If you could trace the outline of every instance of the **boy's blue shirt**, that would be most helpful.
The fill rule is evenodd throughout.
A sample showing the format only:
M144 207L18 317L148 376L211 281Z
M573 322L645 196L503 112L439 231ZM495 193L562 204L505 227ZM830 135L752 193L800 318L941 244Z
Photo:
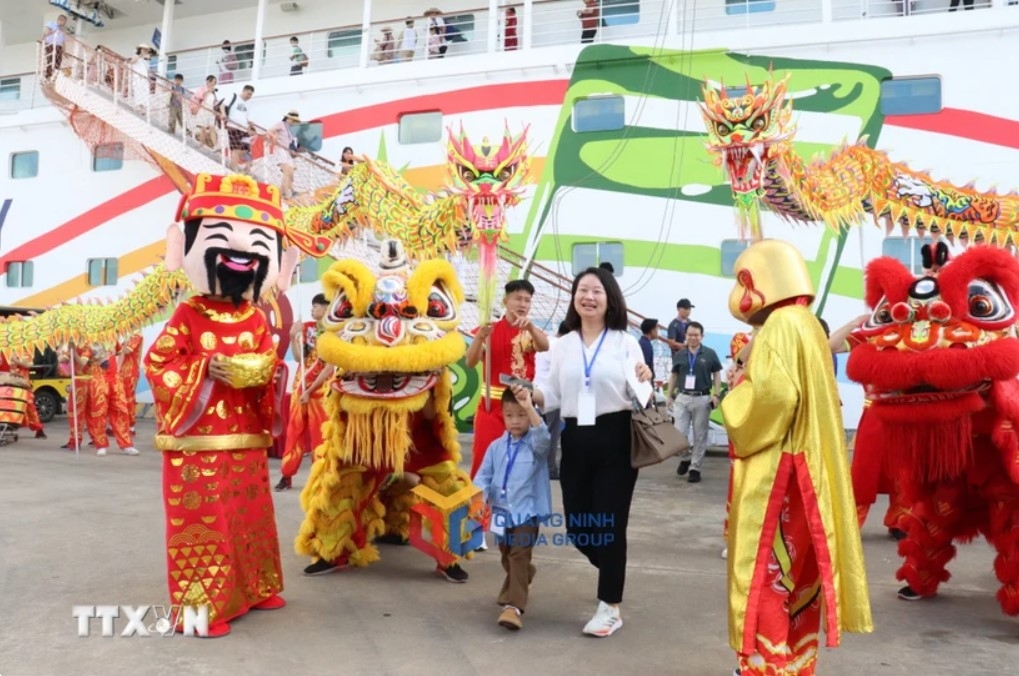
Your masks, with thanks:
M547 460L551 447L551 437L547 427L544 422L539 426L531 428L520 440L520 447L510 474L506 479L506 496L502 497L502 487L509 459L509 442L515 449L517 442L513 442L508 431L490 444L474 482L483 492L486 502L494 509L502 510L508 513L507 526L517 526L534 517L548 517L552 512L550 480Z

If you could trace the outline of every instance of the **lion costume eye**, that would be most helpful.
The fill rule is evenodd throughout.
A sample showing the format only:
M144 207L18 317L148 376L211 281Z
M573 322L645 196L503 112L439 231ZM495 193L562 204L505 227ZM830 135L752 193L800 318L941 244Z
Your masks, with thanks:
M727 137L731 133L731 129L726 125L722 123L718 123L716 126L716 131L719 136L723 137Z
M441 285L437 284L432 286L432 288L428 298L426 314L427 317L434 320L446 321L454 319L456 315L456 309L448 293L443 289Z
M353 318L354 314L354 309L352 304L345 293L339 291L336 297L331 304L328 319L332 323L341 322Z
M1014 310L997 286L990 282L978 279L971 282L968 288L968 313L971 318L986 322L995 322L1005 320L1012 316Z
M882 299L865 325L872 328L886 326L894 322L891 310L891 306L886 299Z
M757 117L751 122L750 128L754 130L758 131L762 130L767 127L767 118L766 114L761 116Z
M472 182L476 180L478 176L473 170L467 167L460 167L460 175L463 180L468 182Z
M496 177L500 182L504 182L510 179L514 175L515 171L515 166L509 166L501 170Z

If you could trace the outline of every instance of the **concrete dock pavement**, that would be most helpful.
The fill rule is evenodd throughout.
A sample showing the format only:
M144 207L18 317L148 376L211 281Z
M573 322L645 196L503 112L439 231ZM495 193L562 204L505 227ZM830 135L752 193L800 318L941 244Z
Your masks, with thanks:
M302 518L298 495L309 471L306 461L289 492L274 493L284 569L286 609L252 613L232 623L232 634L222 639L103 637L95 620L90 638L78 638L72 605L143 605L167 603L160 459L152 444L152 421L139 421L137 443L141 456L97 456L85 446L80 457L59 447L68 434L64 420L47 425L48 441L24 438L0 452L0 675L13 676L176 674L364 674L421 676L618 674L716 676L730 675L735 662L727 643L725 561L719 557L729 462L716 456L707 460L701 484L690 484L675 475L675 461L642 471L637 485L629 527L629 563L622 628L607 640L585 637L580 631L595 609L596 572L576 550L565 546L541 546L533 557L538 568L522 631L512 633L496 625L499 609L494 600L503 579L498 552L493 548L464 565L472 577L466 585L449 584L435 575L429 559L411 547L380 546L382 560L373 566L309 579L300 573L308 561L293 552L293 540ZM992 571L993 552L982 541L963 547L951 567L953 577L937 599L910 604L896 599L898 556L880 523L884 505L879 503L863 531L876 633L845 636L842 648L822 651L819 675L856 676L907 674L979 676L1014 672L1019 661L1019 621L1003 616L993 596L998 587ZM552 482L556 509L561 509L558 482ZM279 460L269 460L273 481L277 480Z

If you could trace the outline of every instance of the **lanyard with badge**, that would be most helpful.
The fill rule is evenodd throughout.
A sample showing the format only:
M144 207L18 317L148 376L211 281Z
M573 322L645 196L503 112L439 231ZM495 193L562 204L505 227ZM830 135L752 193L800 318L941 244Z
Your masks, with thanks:
M591 375L594 364L607 334L607 329L604 329L590 361L587 357L587 349L583 342L582 336L578 331L578 337L581 341L584 364L584 386L578 397L578 406L577 425L582 426L590 426L595 424L596 414L596 403L594 390L591 383Z
M687 361L688 359L688 372L685 378L684 385L685 390L696 390L696 383L695 366L698 354L688 350Z
M508 506L507 501L507 490L509 478L523 442L525 442L523 437L513 445L512 438L507 432L507 462L500 492L500 499L504 506ZM503 512L498 518L494 514L489 529L494 535L502 535L508 518L510 518L508 511L497 509L492 511Z

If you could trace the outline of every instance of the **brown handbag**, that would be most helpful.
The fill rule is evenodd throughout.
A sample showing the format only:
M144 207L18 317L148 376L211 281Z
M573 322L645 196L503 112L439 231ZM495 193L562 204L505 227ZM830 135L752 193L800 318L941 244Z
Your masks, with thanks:
M686 436L675 427L673 417L659 409L657 402L650 408L645 408L634 398L634 410L631 421L631 466L638 469L660 463L668 458L676 456L690 448L690 444Z

